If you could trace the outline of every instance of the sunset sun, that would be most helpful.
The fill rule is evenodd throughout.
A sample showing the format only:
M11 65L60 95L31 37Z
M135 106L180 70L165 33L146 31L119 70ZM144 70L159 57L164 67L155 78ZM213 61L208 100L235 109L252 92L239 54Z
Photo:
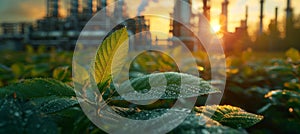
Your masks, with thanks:
M214 23L215 24L211 24L211 25L213 32L217 33L220 32L221 27L220 24Z

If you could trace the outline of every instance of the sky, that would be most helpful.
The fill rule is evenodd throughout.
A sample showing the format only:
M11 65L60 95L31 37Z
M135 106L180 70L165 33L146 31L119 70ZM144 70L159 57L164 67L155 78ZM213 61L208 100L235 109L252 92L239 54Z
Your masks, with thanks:
M43 18L46 14L46 0L0 0L0 23L5 22L17 22L24 21L33 22L37 19ZM249 24L250 34L255 32L258 28L259 15L259 11L260 7L259 2L261 0L229 0L229 31L234 32L235 27L239 26L240 20L245 18L245 6L248 5L249 9ZM264 30L267 30L267 25L269 24L270 20L274 18L275 7L278 6L279 10L279 21L283 21L285 16L286 0L265 0L264 21ZM158 13L162 15L168 16L173 10L174 0L149 0L148 6L145 7L145 10L140 15L147 14L153 12ZM211 6L211 20L214 24L219 22L219 16L221 12L221 4L223 0L210 0ZM138 8L143 0L124 0L127 5L127 11L130 17L136 16L138 13ZM162 29L166 32L168 32L169 20L156 18L151 18L151 29L154 30L158 29ZM66 17L69 6L69 0L62 0L60 13ZM202 11L202 0L192 0L193 5L194 13ZM300 14L300 0L291 0L293 10L296 15ZM283 24L280 23L279 27L283 31ZM109 0L109 3L115 1L113 0Z

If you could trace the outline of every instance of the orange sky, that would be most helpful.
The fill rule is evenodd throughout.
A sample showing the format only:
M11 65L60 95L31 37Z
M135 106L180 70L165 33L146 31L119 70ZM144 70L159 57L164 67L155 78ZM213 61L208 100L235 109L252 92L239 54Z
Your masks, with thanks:
M32 22L46 15L45 4L45 0L0 0L0 22L32 21ZM249 7L249 22L250 34L256 33L254 31L258 29L259 4L259 0L230 0L229 9L229 31L234 31L235 27L239 26L239 21L244 18L245 6L248 5ZM267 26L272 18L274 18L274 9L277 5L279 8L279 21L284 20L284 16L285 14L284 10L286 6L286 0L265 0L265 10L264 29L267 30ZM169 16L169 13L173 11L173 0L158 0L158 3L150 2L149 5L141 15L146 14L152 11L159 13L166 16ZM219 22L219 16L221 12L221 2L224 0L211 0L211 15L212 21L216 23ZM162 30L168 33L169 20L163 19L158 20L152 18L151 23L151 30ZM135 16L137 13L137 9L141 1L142 0L124 0L127 4L127 11L131 17ZM292 5L294 10L294 14L300 14L300 0L292 0ZM61 14L65 16L69 7L67 3L71 0L61 0L63 1L61 5L64 9L61 9ZM202 5L202 0L193 0L193 6L196 11L201 11ZM283 24L279 24L282 31L283 29ZM113 1L115 0L108 0Z
M250 35L253 35L258 30L259 12L260 9L259 0L229 0L229 28L228 26L230 32L234 32L235 28L240 25L240 20L245 18L245 6L248 5L249 9L249 19L248 17L249 31ZM270 20L274 18L275 7L278 6L279 10L279 22L284 20L286 4L286 0L265 0L264 8L264 30L266 31L270 22ZM173 0L161 0L157 3L151 1L149 5L146 9L142 14L146 14L154 11L162 14L168 16L173 10L172 6L174 5ZM219 16L221 12L221 4L223 0L211 0L211 19L212 23L219 23ZM153 30L160 29L158 30L164 29L165 32L168 32L169 21L167 20L160 19L157 25L155 23L151 25ZM202 0L192 0L194 11L192 12L201 12L202 6ZM133 8L128 10L131 15L136 15L136 10L137 6L135 1L131 0L124 0ZM300 13L300 0L292 0L292 5L294 12L296 15ZM282 32L285 24L279 23L279 27ZM156 22L153 19L152 22ZM161 25L165 23L165 25Z

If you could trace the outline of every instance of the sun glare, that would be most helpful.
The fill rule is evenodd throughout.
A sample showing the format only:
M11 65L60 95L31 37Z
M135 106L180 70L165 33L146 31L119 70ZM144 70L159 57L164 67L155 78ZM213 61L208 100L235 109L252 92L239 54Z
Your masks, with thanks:
M218 33L220 31L221 27L219 24L212 24L212 28L213 32Z

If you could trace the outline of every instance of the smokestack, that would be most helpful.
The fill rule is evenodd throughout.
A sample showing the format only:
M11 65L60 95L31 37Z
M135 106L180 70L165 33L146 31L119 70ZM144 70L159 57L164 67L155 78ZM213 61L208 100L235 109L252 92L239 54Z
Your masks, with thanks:
M292 17L292 11L291 4L291 0L287 0L287 2L286 15L287 19L291 17Z
M174 19L177 20L177 19L183 22L184 23L189 25L190 23L191 18L192 14L192 12L190 8L192 1L190 0L176 0L174 8Z
M59 0L53 0L53 17L58 18L59 16Z
M292 30L293 25L292 18L293 18L292 14L292 10L293 10L291 7L291 0L287 0L286 16L286 36L289 36L290 32L291 28Z
M79 10L79 0L72 0L71 3L71 15L74 16L78 16Z
M53 17L58 18L59 16L59 0L47 0L47 17Z
M248 27L248 5L246 5L245 18L246 30Z
M107 1L105 0L98 0L97 3L97 9L98 11L106 7L107 5Z
M277 30L278 24L278 7L276 7L275 10L275 21L274 19L275 23L275 27Z
M93 14L93 0L88 0L87 5L88 3L88 14L91 15Z
M47 10L46 8L47 12L47 15L45 16L50 17L50 0L47 0L46 3Z
M210 20L210 7L209 0L203 0L203 9L204 15L208 20L209 22Z
M222 2L222 12L221 14L220 23L222 27L221 28L223 32L228 32L228 6L229 2L228 0L224 0L224 2Z
M117 3L114 10L114 18L115 16L114 20L115 20L117 24L122 23L122 19L124 16L123 17L124 13L124 9L123 11L124 4L124 1L122 0L115 0L116 4Z
M260 12L260 24L259 35L262 35L263 31L263 17L264 17L263 13L264 7L263 8L264 2L264 0L260 0L260 7L261 5Z

